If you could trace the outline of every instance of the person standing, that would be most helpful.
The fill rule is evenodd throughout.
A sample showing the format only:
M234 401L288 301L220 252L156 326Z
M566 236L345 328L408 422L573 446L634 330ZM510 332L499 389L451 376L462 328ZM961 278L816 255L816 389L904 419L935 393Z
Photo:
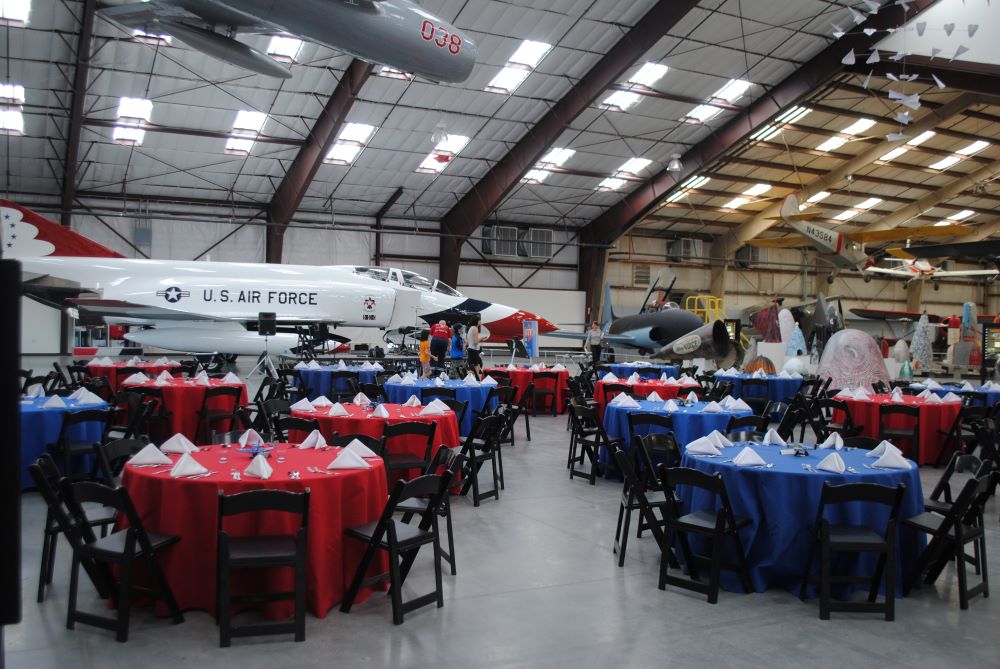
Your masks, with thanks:
M432 358L434 367L444 369L451 340L451 329L447 324L443 319L430 327L430 354Z
M482 333L480 324L481 318L477 315L474 319L472 326L468 329L466 346L468 359L467 362L468 366L473 372L478 381L482 379L482 369L481 346L488 336Z
M602 347L603 333L600 328L598 322L592 322L591 327L584 342L584 350L592 355L592 363L595 368L600 362L602 351Z
M453 328L453 333L451 339L451 344L450 357L454 360L462 360L465 356L465 345L463 329L461 324L456 324Z
M429 336L427 331L422 331L419 337L420 341L418 349L419 360L421 364L421 378L428 378L431 374L431 362L432 358L430 350L430 343Z

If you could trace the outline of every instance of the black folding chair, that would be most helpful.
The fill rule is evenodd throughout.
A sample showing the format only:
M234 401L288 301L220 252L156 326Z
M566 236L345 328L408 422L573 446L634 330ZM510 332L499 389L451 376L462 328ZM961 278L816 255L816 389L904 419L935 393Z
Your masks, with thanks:
M388 482L390 486L395 482L392 472L417 469L422 471L426 469L431 459L433 451L433 441L437 426L435 422L409 421L385 425L381 442L376 452L383 458ZM418 457L407 451L396 447L396 441L409 438L424 439L424 452L423 457Z
M500 472L499 457L500 450L499 439L503 429L505 418L501 415L494 415L480 418L464 441L461 451L464 461L462 494L466 496L471 489L473 496L473 505L478 507L482 499L492 497L499 500L499 491L503 486ZM479 472L486 463L490 463L493 480L492 488L484 492L480 489Z
M243 389L235 387L220 386L207 388L198 417L198 421L200 428L200 436L206 440L210 439L213 432L234 430L238 427L240 420L240 402L242 398ZM221 424L222 430L217 429Z
M603 447L606 451L608 458L612 457L612 449L625 441L621 439L611 440L608 436L595 410L585 406L573 406L573 451L569 454L570 470L570 479L579 476L588 480L591 485L595 485L601 468L609 468L605 464L600 462L600 452ZM587 459L591 460L589 469L577 469L576 464L585 465Z
M453 449L440 445L424 475L432 475L444 470L448 470L453 480L457 474L463 470L465 456ZM441 549L441 557L449 563L452 575L457 575L457 567L451 506L449 495L442 496L438 511L438 516L445 519L448 549ZM396 508L398 512L402 514L402 522L410 523L414 516L422 516L427 510L428 502L427 498L411 498L399 503Z
M314 430L320 430L320 422L316 419L311 419L289 416L285 416L276 420L272 427L271 437L275 440L281 442L289 442L289 432L294 431L302 432L308 435Z
M74 458L92 454L94 445L100 443L107 428L110 414L108 410L98 409L85 410L70 412L64 415L58 440L47 447L54 457L62 460L63 474L69 478L75 480L86 478L93 479L96 474L96 466L86 473L74 470ZM85 425L88 423L99 423L101 431L101 436L96 442L92 440L78 440L73 435L76 427Z
M665 499L650 500L649 495L663 492L655 471L651 450L665 453L661 458L663 463L670 467L676 466L680 460L680 452L672 433L665 434L656 433L637 438L633 433L633 441L627 455L630 474L626 477L617 456L615 460L623 474L624 480L617 523L613 551L619 555L618 566L624 566L632 514L637 510L641 513L637 526L637 538L641 538L643 530L653 530L643 512L643 504L639 499L640 495L644 497L648 506L659 510L662 518Z

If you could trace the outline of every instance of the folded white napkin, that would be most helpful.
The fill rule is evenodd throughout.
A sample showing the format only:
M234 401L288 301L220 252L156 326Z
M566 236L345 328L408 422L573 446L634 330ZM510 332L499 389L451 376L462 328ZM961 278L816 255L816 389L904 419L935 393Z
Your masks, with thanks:
M943 402L961 402L962 398L954 392L948 392L942 399Z
M468 386L479 386L480 384L479 382L471 372L463 379L463 385Z
M372 413L373 416L380 418L389 418L389 413L383 404L379 404L376 408Z
M790 374L790 378L795 379L800 379L804 378L802 374L798 372L794 372Z
M303 398L290 406L290 409L294 410L305 411L315 411L315 407L308 398Z
M445 372L441 372L438 376L437 378L442 381L445 382L449 380L448 376Z
M695 383L695 380L684 372L678 380L680 384L686 384Z
M440 399L435 398L431 400L428 404L428 406L434 406L444 412L448 412L452 409Z
M556 363L552 368L551 367L552 371L565 371L566 369L567 368L560 363Z
M698 398L694 391L690 392L689 392L687 396L685 397L685 401L690 402L697 402Z
M211 386L210 381L208 377L195 378L195 384L201 386Z
M786 442L779 435L774 428L769 428L762 441L762 444L786 446Z
M165 357L161 356L155 360L153 364L156 365L168 365L172 362L171 361Z
M136 356L134 356L127 361L126 366L135 366L143 364L143 360Z
M624 393L620 393L613 398L609 403L610 405L620 406L625 400L628 396Z
M44 397L44 387L40 384L34 384L28 388L25 394L25 397L33 398L37 398Z
M732 404L736 400L731 396L726 394L719 402L720 406L724 408L724 409L728 409Z
M160 449L163 453L184 453L197 452L199 449L184 435L180 433L176 433L161 444Z
M758 369L751 374L752 378L765 378L766 376L765 372L761 369Z
M174 377L170 373L165 370L159 373L156 377L156 382L163 382L170 383Z
M359 456L363 458L370 457L378 457L377 454L360 441L358 439L354 439L348 443L345 449L351 451Z
M736 411L752 411L752 409L742 398L738 398L733 401L730 405L727 410L735 412Z
M912 383L908 386L912 389L925 389L925 384L921 383Z
M77 400L78 407L79 406L95 405L104 403L103 399L94 393L86 389L85 391Z
M925 403L930 404L935 404L942 403L942 398L936 394L932 394L925 399Z
M377 372L384 372L385 370L383 366L380 363L376 362L372 364L372 370L376 371Z
M361 371L370 371L374 369L374 367L371 362L367 361L364 361L360 367Z
M144 374L140 372L138 372L131 375L124 380L123 384L142 384L148 382L149 378Z
M402 377L398 374L394 374L387 379L386 378L386 383L399 383L403 381Z
M314 408L323 408L327 407L332 406L332 402L324 395L321 395L310 402Z
M895 388L891 394L890 400L895 403L900 403L904 402L904 396L899 388Z
M988 391L988 390L992 390L996 388L998 384L994 384L994 382L988 380L987 382L982 385L980 389Z
M842 436L837 433L831 433L822 443L817 446L818 449L825 449L834 448L835 450L839 450L843 448L844 444Z
M490 376L486 376L480 383L480 385L487 386L497 386L498 382L494 378Z
M534 364L529 367L529 370L533 372L538 372L542 370L538 364Z
M265 443L262 437L255 429L249 429L239 437L238 443L239 443L241 447L251 446L249 447Z
M445 412L440 409L440 408L432 404L431 403L422 408L418 415L441 415Z
M865 400L870 399L868 392L864 388L860 387L855 390L853 394L854 399L861 400Z
M848 387L840 390L836 393L835 398L840 399L853 399L854 395L854 390Z
M439 378L435 378L434 381L434 386L437 387L444 387L446 382Z
M90 392L85 388L81 387L76 390L68 396L71 399L77 400L84 396L85 393Z
M865 454L868 457L880 457L888 451L896 451L897 453L901 453L900 449L887 440L883 440L872 450Z
M816 467L816 469L835 473L842 474L846 471L846 466L839 453L835 451L826 456Z
M317 370L322 368L319 362L315 360L311 360L306 364L306 368L312 370Z
M400 383L402 385L407 386L411 386L416 384L416 380L409 376L405 377Z
M410 407L418 407L422 404L419 397L417 395L411 394L407 400L403 404L403 406Z
M273 469L264 454L257 454L252 460L243 473L248 476L265 480L270 478L273 473Z
M791 375L787 372L785 370L781 370L778 374L778 378L787 379L791 378Z
M339 360L335 366L336 369L341 370L346 370L347 366L343 360Z
M359 406L371 404L371 399L367 397L364 393L360 392L353 398L352 403Z
M630 375L626 381L626 383L630 384L634 384L640 382L640 377L636 371Z
M733 459L733 464L739 466L757 466L767 464L765 460L753 449L748 446L742 449Z
M937 380L931 379L926 380L926 388L933 390L938 390L942 389L941 384L936 381Z
M730 447L734 444L718 430L714 430L705 437L719 448Z
M243 382L234 372L228 372L222 380L222 383L227 384L239 384Z
M299 443L297 447L300 449L322 448L326 446L327 442L319 430L313 429L303 441Z
M172 384L171 380L164 379L157 377L157 379L153 382L154 386L159 387L164 387Z
M664 404L662 408L664 411L671 412L676 412L680 410L680 408L672 398Z
M511 370L515 370L517 369L516 366L511 363L507 365L506 369L510 371Z
M898 469L911 469L910 463L904 458L899 451L888 450L872 464L872 467L876 467Z
M925 390L924 390L916 396L920 398L926 399L934 394L930 390L926 389Z
M100 358L94 358L87 363L86 362L87 366L98 366L103 364Z
M686 452L695 455L720 455L721 451L708 439L705 437L701 437L689 443L685 448Z
M645 399L648 401L658 402L662 402L663 400L656 391L652 391Z
M110 366L114 365L114 361L109 357L104 357L100 358L100 365L105 366Z
M170 471L170 477L178 478L208 473L208 470L203 466L189 453L183 453Z
M135 465L172 465L171 459L152 444L148 444L130 458L128 462Z
M328 412L328 415L341 417L350 415L350 413L340 402L332 404Z
M194 378L197 380L208 380L208 373L203 370L196 374Z
M64 400L59 395L55 395L48 398L41 406L44 408L64 408L67 406Z
M721 406L715 401L711 401L703 406L698 412L705 413L721 413L723 410Z
M964 381L961 386L961 390L966 391L973 391L975 390L971 383L967 381ZM985 383L984 385L984 389L986 387ZM992 382L988 382L986 383L990 383Z
M372 466L353 450L345 448L336 456L336 458L327 465L327 469L367 469Z
M673 376L669 376L664 379L664 384L674 386L679 385L678 381Z
M619 381L618 377L612 373L608 371L601 379L602 382L609 383L615 383Z

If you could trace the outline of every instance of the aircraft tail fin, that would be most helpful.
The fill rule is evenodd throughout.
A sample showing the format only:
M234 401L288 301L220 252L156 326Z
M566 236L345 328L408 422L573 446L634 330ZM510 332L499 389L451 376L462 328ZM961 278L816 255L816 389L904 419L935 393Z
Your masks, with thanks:
M0 236L2 256L9 258L19 258L53 256L92 257L125 257L120 254L71 230L9 200L0 199Z
M613 309L611 298L611 288L610 283L605 283L604 300L604 306L601 325L602 329L607 329L616 318Z
M794 220L800 213L800 208L798 200L795 194L789 194L783 201L780 211L781 217L787 220L790 219Z

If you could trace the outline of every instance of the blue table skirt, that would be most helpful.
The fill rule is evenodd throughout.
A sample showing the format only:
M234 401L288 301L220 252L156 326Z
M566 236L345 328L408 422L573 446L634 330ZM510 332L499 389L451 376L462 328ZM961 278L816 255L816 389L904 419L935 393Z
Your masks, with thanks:
M336 387L334 387L332 373L338 371L351 371L359 374L358 383L375 383L378 370L363 370L358 366L350 366L345 370L339 368L335 366L323 366L319 369L305 369L299 370L304 382L311 391L309 399L315 399L321 395L328 397L336 392L346 393L350 391L350 386L347 379L337 379Z
M784 402L796 394L803 380L798 378L782 378L775 375L765 377L768 400ZM741 374L736 376L716 374L715 378L735 384L731 395L735 398L747 398L743 393L743 380L752 378L752 374Z
M41 408L44 399L27 402L23 401L20 405L21 455L21 489L34 488L34 483L26 469L41 455L49 452L46 446L59 440L63 417L67 412L94 409L107 409L108 405L104 403L77 407L75 400L67 399L68 408ZM101 442L104 426L101 422L89 422L74 427L70 434L72 440ZM88 470L94 466L94 457L90 455L78 459L74 465L78 470ZM62 458L56 458L57 465L62 468Z
M668 377L677 377L679 374L679 367L674 365L661 365L639 366L632 365L625 363L608 365L613 374L621 379L628 378L632 374L638 372L640 379L659 378L662 374L666 373Z
M897 545L897 595L901 594L902 577L911 573L925 540L921 534L903 527L901 520L923 512L923 496L918 467L914 463L910 470L871 470L862 466L875 461L862 450L841 450L841 455L847 466L856 468L857 473L836 474L803 470L803 463L815 467L831 450L810 451L807 457L782 456L777 447L752 445L766 462L776 464L772 469L756 469L736 466L724 460L733 458L745 444L723 450L722 457L683 456L682 466L695 468L708 473L721 473L736 516L751 517L752 524L740 532L754 589L759 592L769 588L785 588L798 593L811 539L809 528L814 523L824 481L834 485L862 482L893 486L904 482L906 489L900 511L899 535ZM868 525L883 529L889 508L875 503L828 506L825 517L835 524ZM873 574L877 559L874 554L835 554L832 573ZM685 513L695 510L716 510L719 505L714 496L700 489L684 487L680 491ZM728 591L743 592L738 573L722 570L722 586ZM707 554L709 543L691 535L692 549L695 553ZM733 542L726 540L727 560L736 563ZM818 573L818 553L814 556L813 573ZM851 590L867 590L867 584L852 586ZM849 591L843 587L836 595L845 598ZM678 559L684 559L677 548Z
M959 395L963 395L969 391L963 390L960 386L949 384L943 385L941 389L935 389L931 391L942 398L950 392L955 393ZM1000 401L1000 390L989 390L983 391L976 387L973 392L984 392L987 396L987 406L992 406ZM976 401L981 403L981 399Z
M456 390L456 399L469 403L460 427L460 436L466 436L471 432L473 424L482 410L487 398L491 386L465 386L462 381L450 380L445 383L445 388L450 388ZM390 403L399 404L406 402L413 395L417 395L421 400L422 404L426 404L434 397L429 395L425 401L423 391L435 388L434 381L429 379L418 380L414 385L405 385L393 383L388 383L383 386ZM495 410L498 401L493 397L489 411Z

